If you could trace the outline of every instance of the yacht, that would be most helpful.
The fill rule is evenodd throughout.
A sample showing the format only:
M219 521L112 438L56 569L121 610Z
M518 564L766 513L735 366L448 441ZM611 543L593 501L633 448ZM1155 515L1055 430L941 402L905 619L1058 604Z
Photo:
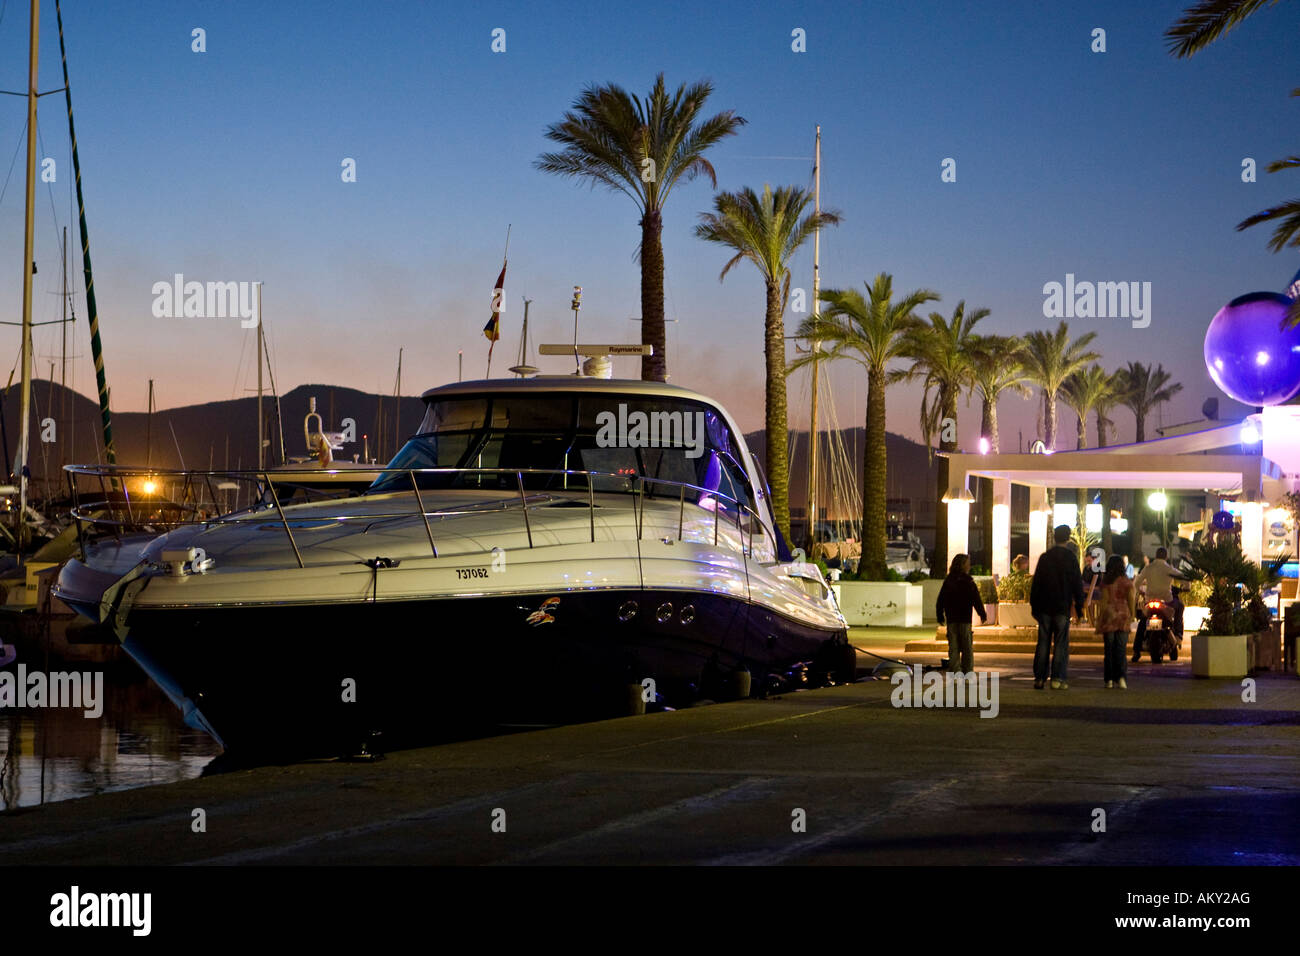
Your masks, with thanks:
M55 594L81 614L113 628L126 651L164 689L190 722L233 752L346 747L377 731L389 740L433 731L449 722L582 719L635 711L638 705L674 707L799 684L852 680L855 661L843 616L816 565L793 559L773 522L768 486L736 423L718 403L692 391L667 384L570 375L454 383L424 392L425 414L417 432L362 495L290 505L269 496L252 509L171 530L148 543L128 572L73 558L60 573Z

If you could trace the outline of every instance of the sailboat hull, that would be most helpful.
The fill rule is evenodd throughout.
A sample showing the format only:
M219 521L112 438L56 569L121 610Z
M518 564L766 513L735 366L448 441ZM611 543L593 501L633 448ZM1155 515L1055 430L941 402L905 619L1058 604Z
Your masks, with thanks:
M231 751L327 752L352 747L377 730L391 743L428 741L470 726L518 721L551 723L628 714L633 685L671 705L736 695L735 670L749 670L755 694L770 674L807 661L814 681L838 669L844 679L845 632L788 620L763 607L724 596L687 591L621 589L278 608L135 609L124 648L174 700L192 725L207 730Z

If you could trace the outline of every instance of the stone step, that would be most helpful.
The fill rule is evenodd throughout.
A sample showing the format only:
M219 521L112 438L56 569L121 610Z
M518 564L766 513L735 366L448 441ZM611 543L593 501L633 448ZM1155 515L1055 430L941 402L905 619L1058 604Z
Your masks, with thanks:
M975 652L994 653L1017 653L1034 654L1037 645L1038 627L1012 627L993 625L989 626L976 626L973 630L973 644ZM1069 643L1071 655L1104 656L1104 645L1089 625L1072 624ZM948 649L946 628L938 627L933 637L909 641L905 647L905 651L923 653L946 653Z
M1023 654L1032 655L1036 648L1036 641L1028 642L1015 640L985 639L976 638L973 643L973 653L978 654ZM906 643L903 651L911 653L948 653L947 638L914 640ZM1104 656L1104 645L1100 642L1077 642L1072 640L1068 643L1071 656Z

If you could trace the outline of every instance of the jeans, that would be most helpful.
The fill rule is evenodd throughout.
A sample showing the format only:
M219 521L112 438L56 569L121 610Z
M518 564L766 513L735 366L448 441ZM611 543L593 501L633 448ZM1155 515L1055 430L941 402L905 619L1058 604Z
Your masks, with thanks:
M1054 680L1068 680L1068 636L1070 620L1069 613L1063 614L1040 614L1035 616L1039 624L1037 644L1034 659L1034 680L1048 680L1050 654L1050 678Z
M948 665L949 670L959 670L963 673L970 673L973 669L973 628L971 623L957 624L951 622L947 623L947 636L949 652ZM960 668L956 667L960 658Z
M1126 678L1127 666L1126 650L1127 646L1128 629L1104 634L1104 680L1108 682Z

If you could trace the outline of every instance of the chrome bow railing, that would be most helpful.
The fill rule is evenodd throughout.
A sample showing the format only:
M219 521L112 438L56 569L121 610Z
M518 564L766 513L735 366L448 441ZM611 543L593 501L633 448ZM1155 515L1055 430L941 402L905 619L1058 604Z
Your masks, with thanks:
M347 476L405 476L410 486L379 489L384 494L411 492L412 508L398 511L312 510L312 517L337 522L421 518L433 558L440 556L431 520L468 512L451 509L427 510L422 491L464 490L516 491L528 548L535 547L530 501L536 509L538 498L575 497L585 484L591 543L596 541L596 495L601 494L603 508L621 499L631 499L638 543L647 529L645 502L663 497L658 489L676 489L663 500L678 499L677 541L684 538L688 497L698 507L713 512L713 545L719 545L725 512L728 527L733 520L744 554L754 555L754 535L775 543L775 535L754 508L721 492L696 485L652 477L566 469L456 468L275 469L237 470L184 470L144 469L106 465L65 465L74 504L71 514L77 525L81 552L85 556L87 530L110 533L120 539L123 533L153 532L157 535L181 526L241 520L264 510L276 513L300 568L306 567L281 494L286 490L329 495L321 486L346 483ZM222 512L216 492L212 479L250 483L254 505ZM103 498L84 502L78 478L98 478ZM416 476L437 476L447 481L447 489L421 488ZM180 495L165 499L159 494L160 486L173 490L180 484ZM525 487L544 483L558 479L559 488ZM484 477L495 477L496 487L484 487ZM596 488L598 482L625 487ZM340 507L358 496L338 499ZM479 485L464 482L473 476ZM206 489L208 505L200 494ZM107 481L117 493L110 493Z

